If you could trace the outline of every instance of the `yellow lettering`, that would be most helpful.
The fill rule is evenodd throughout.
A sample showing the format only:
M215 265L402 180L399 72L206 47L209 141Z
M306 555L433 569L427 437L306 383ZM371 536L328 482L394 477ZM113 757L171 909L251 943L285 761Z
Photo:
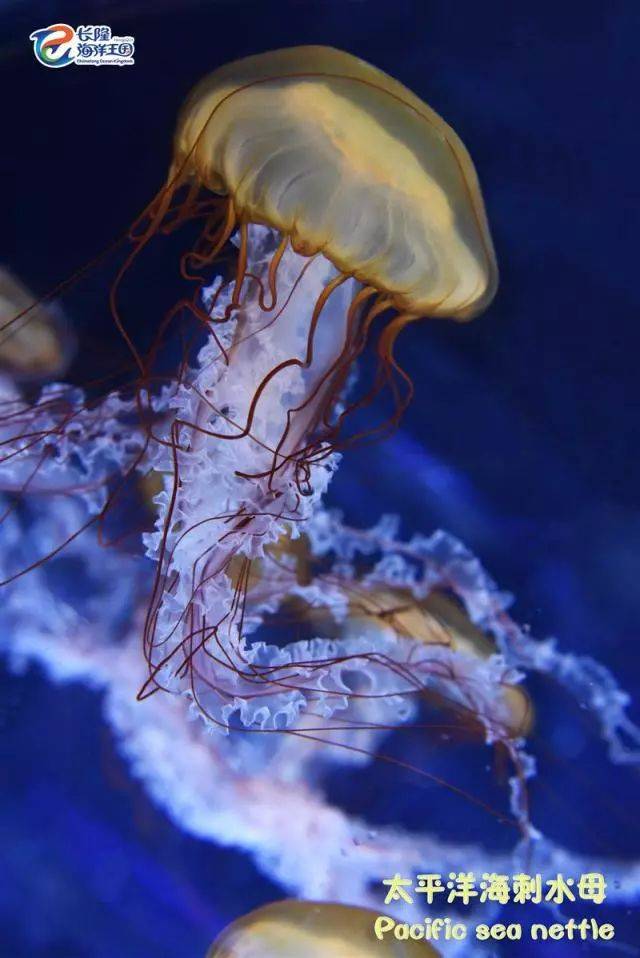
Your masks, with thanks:
M381 915L376 918L374 925L375 934L378 940L383 940L385 934L395 926L395 922L391 917Z

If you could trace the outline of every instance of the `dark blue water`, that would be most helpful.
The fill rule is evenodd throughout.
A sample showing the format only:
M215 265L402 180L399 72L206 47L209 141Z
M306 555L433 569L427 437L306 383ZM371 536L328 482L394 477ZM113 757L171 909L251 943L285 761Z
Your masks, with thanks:
M416 383L416 397L399 432L387 445L348 452L330 495L356 525L373 522L382 511L400 511L405 533L443 526L466 542L501 584L516 595L515 615L539 635L556 634L566 649L588 652L609 666L629 690L639 692L640 524L638 482L640 302L637 90L640 11L636 2L407 2L291 2L111 3L5 5L0 16L0 68L3 97L1 259L39 293L49 289L113 240L157 190L165 176L175 115L191 84L224 61L265 49L312 42L348 49L397 77L440 112L463 137L479 169L501 268L501 290L487 314L470 326L428 322L408 330L398 355ZM153 807L117 755L96 696L80 689L55 689L33 674L2 680L0 958L199 958L227 920L281 894L245 856L187 838ZM610 855L640 851L627 817L637 801L637 777L610 768L584 717L541 682L538 734L557 754L543 770L547 787L533 787L534 819L560 842ZM72 24L98 22L137 38L136 65L130 68L45 70L35 62L27 34L61 18ZM419 795L404 780L400 796L374 772L331 785L337 801L378 821L399 820L414 828ZM72 373L78 378L93 373L91 345L103 341L115 350L99 271L68 303L82 348ZM125 292L127 315L146 317L175 293L160 257L147 265L147 281ZM468 812L432 795L441 832L453 835ZM549 942L539 947L548 957L596 953L592 947ZM616 911L622 940L635 944L632 915Z

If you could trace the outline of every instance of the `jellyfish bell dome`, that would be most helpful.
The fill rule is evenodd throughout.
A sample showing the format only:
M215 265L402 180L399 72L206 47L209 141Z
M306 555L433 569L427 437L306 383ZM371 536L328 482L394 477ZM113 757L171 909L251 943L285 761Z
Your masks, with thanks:
M341 272L390 295L392 305L406 314L470 319L484 309L492 299L497 285L497 267L477 176L468 152L457 135L434 111L395 79L356 57L329 47L303 46L255 55L223 66L201 81L188 97L178 120L170 182L195 181L215 193L230 195L237 220L265 224L288 236L294 249L304 255L323 253Z
M299 958L303 955L307 958L370 958L374 954L380 958L437 958L438 953L425 941L400 941L389 936L380 941L374 934L374 924L378 915L368 909L343 905L285 900L258 909L232 923L211 946L206 958Z
M75 344L71 328L60 307L56 304L38 302L32 292L6 267L0 265L0 374L4 371L17 381L38 381L62 375L70 363Z

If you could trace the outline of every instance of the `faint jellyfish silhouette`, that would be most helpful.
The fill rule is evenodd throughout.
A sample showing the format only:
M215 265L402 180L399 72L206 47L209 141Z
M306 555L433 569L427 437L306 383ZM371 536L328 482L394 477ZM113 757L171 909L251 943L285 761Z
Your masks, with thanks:
M352 587L349 612L341 627L341 634L345 637L354 636L363 630L373 636L372 629L387 632L396 639L409 639L427 646L447 648L454 657L474 663L484 663L498 652L492 637L473 624L463 606L440 589L434 589L425 599L418 599L406 588L393 588L387 584L372 588ZM517 738L530 732L533 719L533 706L523 686L506 680L497 683L494 690L496 713L500 715L504 738ZM454 699L449 685L447 697L442 698L439 704L445 707L466 708L469 719L476 718L466 689L458 688Z
M44 380L62 374L68 365L74 346L74 339L69 325L56 305L41 305L31 308L34 300L33 294L5 267L0 267L0 370L8 374L15 380Z
M345 905L284 900L257 909L234 922L218 937L207 954L207 958L299 958L302 954L309 958L369 958L373 954L386 958L437 958L438 952L424 940L397 940L391 935L378 940L373 932L377 914L367 909Z
M343 651L366 637L371 650L394 649L394 665L400 667L402 643L413 643L413 653L404 653L413 677L420 680L415 688L424 692L429 684L428 698L441 709L452 709L474 726L479 718L474 703L483 667L499 652L493 635L475 625L452 583L435 582L425 595L413 594L409 584L395 583L362 565L358 574L327 568L325 559L313 555L307 535L296 539L282 538L253 562L245 580L245 614L250 620L262 607L272 611L267 617L271 633L303 633L327 638ZM499 740L517 740L531 731L534 715L532 702L517 676L506 671L503 679L493 676L493 712L483 715ZM362 718L373 719L374 705L363 692L369 688L364 671L356 681L361 664L356 655L351 673L347 665L344 675L360 694L349 707ZM228 567L233 584L239 584L243 564L237 556ZM451 662L466 663L457 681L449 671ZM318 599L318 587L328 599L325 605ZM344 601L330 601L333 589ZM378 664L374 657L368 665L372 674ZM431 673L427 680L427 662Z

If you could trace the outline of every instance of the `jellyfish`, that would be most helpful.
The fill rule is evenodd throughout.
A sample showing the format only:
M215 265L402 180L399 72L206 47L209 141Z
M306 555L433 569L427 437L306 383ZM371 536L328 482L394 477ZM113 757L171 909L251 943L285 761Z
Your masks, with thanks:
M0 267L0 370L21 381L50 379L62 375L69 364L74 345L70 327L60 308L55 305L31 307L35 297L7 267Z
M438 954L431 945L423 941L402 941L376 938L374 931L377 914L366 909L335 904L302 902L290 900L274 903L254 911L231 924L214 943L206 958L297 958L302 954L315 958L366 958L373 952L389 958L427 958Z
M470 319L488 304L497 286L495 259L476 174L464 146L443 120L396 81L354 57L334 50L313 46L264 54L222 67L195 88L179 117L168 182L132 234L134 258L156 232L171 231L189 219L205 220L197 241L181 260L182 275L196 282L197 291L187 307L212 333L199 361L200 372L169 400L174 414L152 467L165 477L165 509L147 548L159 567L144 634L151 689L183 684L208 716L222 686L212 674L211 645L241 671L247 654L238 647L238 621L247 627L241 585L236 590L225 570L240 555L249 563L290 530L305 524L337 464L336 453L358 437L345 435L345 417L389 385L395 409L380 431L397 422L414 389L394 357L394 343L402 327L422 316ZM365 396L349 397L355 362L381 322L377 337L378 373ZM238 249L233 278L205 286L202 277L232 237ZM196 490L206 473L220 487L204 497ZM143 384L151 369L131 342ZM119 315L117 283L111 299L116 319L129 340ZM212 514L211 502L221 503L221 512Z
M143 630L143 653L149 670L141 699L161 688L189 695L209 722L225 729L235 717L245 724L277 728L293 722L305 697L300 685L321 675L332 654L321 642L276 654L250 638L266 608L279 604L277 591L256 604L246 601L250 569L276 542L299 537L318 506L345 448L368 435L376 438L395 426L413 394L413 385L393 354L398 333L422 316L469 320L488 305L496 289L497 269L481 193L472 161L456 133L429 107L391 77L349 54L323 47L302 47L256 55L220 68L194 88L179 116L167 182L128 232L129 252L110 289L111 311L137 371L128 388L111 389L103 398L57 384L47 387L34 405L8 404L1 419L4 489L82 495L88 515L71 540L95 521L102 535L116 504L126 499L132 481L160 490L154 498L155 523L142 540L155 569ZM151 346L143 350L123 313L121 289L135 262L155 235L172 233L187 224L197 225L197 238L180 258L180 274L193 290L166 313ZM389 418L368 431L349 432L350 416L386 389L393 405ZM378 370L360 394L355 394L355 365L369 343L375 343ZM176 325L186 343L181 364L167 376L162 361ZM315 692L329 715L342 700L342 683ZM27 571L16 569L4 582Z

